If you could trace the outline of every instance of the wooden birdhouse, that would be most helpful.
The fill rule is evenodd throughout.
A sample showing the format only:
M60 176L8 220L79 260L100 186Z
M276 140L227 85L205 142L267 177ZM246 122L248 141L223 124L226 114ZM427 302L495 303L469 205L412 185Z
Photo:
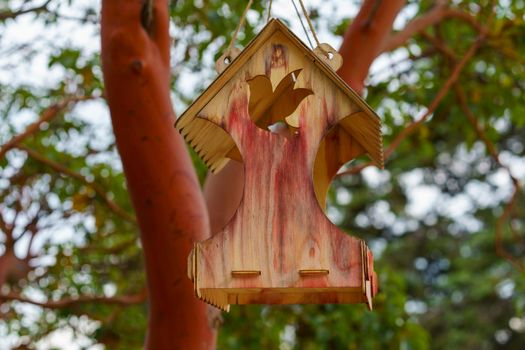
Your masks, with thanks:
M365 303L371 308L377 285L371 252L363 241L338 229L324 214L325 196L332 178L345 162L366 153L378 167L383 167L382 142L380 132L380 120L374 112L336 73L342 62L338 53L326 43L312 51L279 20L272 19L251 43L229 63L217 78L177 121L176 127L213 172L218 172L232 159L243 163L245 173L243 196L236 213L222 231L195 245L188 259L188 274L194 283L196 296L226 311L233 304Z

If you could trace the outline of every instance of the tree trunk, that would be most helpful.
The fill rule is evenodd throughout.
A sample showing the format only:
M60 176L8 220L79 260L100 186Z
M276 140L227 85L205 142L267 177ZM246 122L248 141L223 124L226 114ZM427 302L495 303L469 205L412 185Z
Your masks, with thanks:
M216 334L213 324L214 311L195 297L192 284L186 275L186 263L188 254L194 241L205 239L208 235L208 217L201 191L183 140L173 127L175 119L169 92L170 69L169 65L170 40L168 32L168 0L154 0L152 8L143 0L104 0L102 4L102 58L105 86L117 145L123 164L129 190L140 228L145 260L149 300L149 324L145 349L214 349Z
M372 63L381 52L385 42L388 38L392 29L392 25L397 15L407 0L390 0L386 1L376 0L365 0L358 14L345 33L343 42L339 51L344 60L343 66L339 69L338 74L358 93L362 93L369 70Z

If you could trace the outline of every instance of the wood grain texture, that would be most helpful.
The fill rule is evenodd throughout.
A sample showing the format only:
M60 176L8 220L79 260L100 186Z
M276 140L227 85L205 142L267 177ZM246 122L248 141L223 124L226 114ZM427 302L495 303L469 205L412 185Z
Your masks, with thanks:
M221 92L227 89L234 76L238 76L239 70L246 70L246 63L251 62L252 68L248 70L254 78L256 75L277 76L284 72L289 73L296 69L301 69L305 67L311 67L319 70L325 79L344 96L354 104L367 116L366 123L379 128L380 119L364 100L347 85L324 60L320 59L318 55L312 51L302 42L278 19L272 19L263 29L249 44L225 69L203 93L199 98L195 100L176 122L176 128L186 139L200 149L202 155L207 155L207 159L213 159L217 162L209 165L212 172L217 172L226 164L231 155L238 155L233 142L222 137L202 138L198 142L194 142L194 136L200 133L201 126L197 121L197 117L204 107ZM281 64L289 54L279 46L279 37L284 39L293 47L293 51L301 58L300 62L292 67ZM381 136L379 132L373 135L374 145L380 145L370 155L374 163L379 167L383 168L383 158L376 155L382 154L382 145ZM276 49L272 56L263 57L270 41L276 43ZM226 153L221 153L226 148L231 150ZM286 64L292 61L288 59ZM261 63L259 67L254 66ZM327 147L332 150L331 145Z
M260 34L266 40L257 43L248 58L245 50L237 59L244 63L232 71L235 61L223 72L229 77L218 90L212 84L209 96L202 95L194 104L200 106L177 123L177 127L212 169L219 169L231 154L242 159L245 171L243 196L237 212L223 230L209 239L196 244L189 259L188 274L194 283L197 296L221 309L228 309L229 304L273 303L366 303L371 307L371 300L377 290L372 256L364 242L341 231L327 219L323 212L325 194L332 177L343 163L365 152L382 166L382 149L378 118L370 113L361 100L343 89L326 70L324 62L314 64L310 55L278 23L270 35ZM285 136L264 129L263 120L273 122L284 119L293 132ZM293 90L298 97L294 103L292 96Z

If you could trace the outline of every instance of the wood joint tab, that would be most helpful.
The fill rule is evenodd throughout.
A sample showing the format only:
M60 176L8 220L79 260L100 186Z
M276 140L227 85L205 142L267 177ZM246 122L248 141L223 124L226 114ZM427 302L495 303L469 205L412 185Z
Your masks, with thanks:
M312 276L323 275L327 275L329 274L329 270L327 269L302 269L298 271L301 276Z
M232 277L253 277L262 275L260 270L232 270L231 273Z

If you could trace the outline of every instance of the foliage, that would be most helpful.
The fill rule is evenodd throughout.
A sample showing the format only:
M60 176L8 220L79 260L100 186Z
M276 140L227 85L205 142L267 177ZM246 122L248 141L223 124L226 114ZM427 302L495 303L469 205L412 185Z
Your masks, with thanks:
M514 189L507 171L490 154L491 143L498 149L499 158L522 182L525 177L525 111L524 101L525 64L525 2L517 1L500 2L494 9L485 1L454 1L453 8L469 15L477 25L460 17L447 18L411 37L403 46L383 56L383 71L375 70L367 83L367 100L381 116L387 146L430 106L461 58L480 36L479 25L488 31L480 46L430 118L396 148L383 171L367 168L358 174L338 176L330 190L328 214L334 222L352 234L365 238L374 251L381 289L371 313L362 306L235 306L224 317L218 344L220 349L425 349L429 348L518 349L525 348L525 279L522 271L496 253L496 228ZM5 31L29 17L45 29L35 42L13 43L0 40L0 66L0 144L4 145L47 113L52 116L0 158L0 220L2 233L0 273L12 248L17 259L2 289L0 335L12 343L33 346L57 329L73 329L77 337L118 349L141 348L147 321L147 307L140 297L130 302L89 302L89 298L104 296L109 299L140 294L145 283L138 232L109 123L86 113L108 113L101 107L102 83L97 50L67 41L56 41L53 33L67 22L95 31L98 1L52 1L42 10L0 19L0 30ZM244 8L244 1L174 1L171 8L174 38L173 91L178 113L213 79L213 61L227 45ZM521 187L510 219L502 231L501 244L519 266L525 253L525 196ZM31 66L43 60L49 66L41 81L23 78L3 79L17 64ZM245 46L265 21L262 4L256 1L239 44ZM40 6L43 1L2 1L0 15ZM425 15L432 7L432 1L409 2L403 14L404 18ZM337 6L313 9L315 22L321 26L327 18L336 18ZM5 298L11 294L51 305L45 309ZM328 28L340 36L352 19L342 18ZM197 157L193 157L201 182L207 173ZM67 307L55 308L51 303L70 299ZM191 75L199 77L190 89L184 84ZM478 132L465 113L465 108L474 114ZM367 162L360 159L349 167Z

